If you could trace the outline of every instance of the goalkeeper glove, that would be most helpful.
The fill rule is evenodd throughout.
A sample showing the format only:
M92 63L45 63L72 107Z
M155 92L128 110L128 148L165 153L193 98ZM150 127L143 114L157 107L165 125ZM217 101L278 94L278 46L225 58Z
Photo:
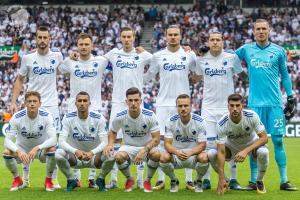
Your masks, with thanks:
M287 102L285 106L284 111L285 119L288 120L289 120L293 117L296 110L296 102L294 97L292 96L288 96L287 98Z

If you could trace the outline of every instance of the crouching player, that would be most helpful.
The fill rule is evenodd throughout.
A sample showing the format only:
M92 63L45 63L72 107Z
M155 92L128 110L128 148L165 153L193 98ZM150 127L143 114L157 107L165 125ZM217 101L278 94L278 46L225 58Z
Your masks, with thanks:
M216 166L216 159L218 164L219 181L217 190L218 194L224 194L227 188L227 185L224 174L224 163L225 159L231 160L232 158L236 162L243 162L248 155L258 162L259 173L257 179L257 193L261 194L266 193L266 190L263 181L269 162L269 152L266 146L268 139L264 126L260 120L259 116L253 111L243 109L242 95L237 94L233 94L228 97L228 107L229 113L226 114L219 120L217 128L217 153L208 152L210 162Z
M77 185L72 168L80 169L83 168L93 168L102 169L100 174L96 181L100 191L106 191L105 184L105 177L111 170L114 164L114 159L110 157L106 157L102 155L102 151L107 144L106 120L100 113L89 112L90 100L89 94L85 92L79 92L76 96L75 104L77 108L77 111L68 113L63 120L63 124L62 130L59 136L59 147L55 154L55 159L59 168L67 178L67 186L66 191L72 191Z
M130 163L133 162L136 164L146 161L148 166L147 177L144 182L144 192L152 192L151 179L155 172L159 164L160 154L159 150L155 148L159 143L160 139L159 124L155 114L149 110L141 108L141 92L137 88L133 87L126 90L126 101L128 109L118 113L112 122L112 126L109 133L108 145L105 149L105 155L108 155L112 153L117 134L117 133L121 128L123 135L123 141L124 143L116 154L115 158L119 169L126 178L125 189L126 192L131 192L134 184L134 180L130 171Z
M17 163L29 164L36 158L42 162L46 162L46 172L45 187L46 191L54 191L52 180L52 176L55 165L54 152L55 154L55 146L57 141L56 132L51 114L44 110L40 109L41 103L41 97L39 93L34 91L28 91L25 95L25 104L26 108L14 114L8 126L4 143L5 148L3 155L6 165L9 170L13 174L14 178L10 191L15 191L22 186L23 182L18 173ZM16 137L16 143L13 142Z
M206 137L204 120L198 115L191 113L191 101L189 95L183 94L177 97L176 101L176 105L178 114L171 117L168 121L166 125L166 130L164 138L164 143L166 152L162 153L160 160L160 165L163 171L166 175L170 177L171 181L171 185L170 192L177 192L178 188L179 182L176 176L175 177L174 169L188 168L192 168L196 170L197 174L196 182L195 187L195 192L203 192L202 188L202 184L201 180L204 175L209 167L208 162L207 155L204 151L206 147Z

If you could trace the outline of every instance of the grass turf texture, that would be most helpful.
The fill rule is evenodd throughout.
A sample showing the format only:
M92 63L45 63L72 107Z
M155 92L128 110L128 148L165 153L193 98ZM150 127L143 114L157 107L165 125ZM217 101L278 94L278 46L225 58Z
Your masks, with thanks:
M200 198L203 200L208 199L228 199L233 200L262 199L266 200L270 199L275 200L279 200L290 199L295 200L300 199L300 192L288 192L279 190L279 173L275 162L272 142L269 139L270 163L265 179L265 184L267 189L267 193L263 195L260 195L255 192L239 191L228 191L224 196L220 197L216 194L217 178L216 174L212 171L212 190L205 191L202 193L193 193L195 192L185 190L185 176L183 170L177 170L176 173L180 181L180 189L178 193L169 193L169 178L166 177L167 182L166 189L159 191L155 191L151 193L144 193L142 190L136 189L129 193L123 192L125 179L119 171L119 177L118 189L109 190L107 193L100 192L96 189L91 189L87 188L87 178L88 170L86 169L82 170L83 185L82 188L76 188L73 192L67 193L63 189L53 192L48 192L44 191L45 165L36 160L32 163L30 174L31 188L21 189L16 192L8 192L12 181L12 176L6 168L3 158L0 159L0 169L1 173L0 178L0 199L5 200L13 199L16 200L30 200L57 199L61 200L68 199L76 200L95 199L128 199L132 200L136 199L175 200L179 199ZM285 138L284 141L287 154L288 166L288 175L291 182L300 189L300 168L299 163L300 159L299 155L300 149L300 138ZM247 185L250 174L249 165L249 158L243 163L238 165L238 180L242 186ZM64 189L66 186L66 180L63 174L60 171L59 176L59 181ZM156 180L156 175L152 181L152 185L154 185ZM0 143L3 144L3 137L0 137ZM1 145L0 149L3 153L3 145ZM109 182L110 175L105 179ZM135 175L136 170L132 169Z

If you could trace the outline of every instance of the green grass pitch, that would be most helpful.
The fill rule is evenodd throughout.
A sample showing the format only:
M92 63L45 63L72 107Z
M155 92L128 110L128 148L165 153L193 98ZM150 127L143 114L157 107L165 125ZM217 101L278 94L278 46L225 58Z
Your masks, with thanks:
M265 200L300 200L300 192L287 192L279 190L279 175L274 157L272 142L269 139L270 161L270 165L265 178L265 183L267 190L267 194L261 195L255 193L257 192L235 191L228 191L225 195L221 197L216 194L216 187L217 183L216 174L212 171L212 185L213 189L202 193L195 193L191 191L186 191L184 181L184 170L177 170L176 174L178 175L180 182L180 191L177 193L169 193L169 180L167 177L167 186L165 190L159 191L155 191L151 193L145 193L141 190L135 189L132 192L128 193L123 192L124 178L119 172L119 189L111 190L105 193L98 192L97 189L88 189L86 180L88 171L86 169L82 170L83 186L82 188L76 188L73 192L69 193L64 192L63 189L53 192L45 192L43 186L45 174L45 165L40 164L38 160L35 160L31 168L30 176L31 184L31 188L23 189L16 192L9 192L12 177L6 168L2 157L0 160L0 169L1 173L0 178L0 200L7 200L11 199L16 200L42 200L47 199L52 200L56 199L61 200L68 199L72 200L101 199L105 200L110 199L119 200L117 199L144 200L152 199L159 200L196 199L219 199L242 200L264 199ZM287 152L288 168L288 175L291 182L300 189L300 138L285 138L285 147ZM249 161L248 159L243 163L238 165L238 179L241 185L245 186L248 182L249 176ZM59 180L64 189L66 185L66 180L63 174L59 173ZM1 145L0 150L3 151L3 136L0 140ZM156 175L151 182L154 184L156 180ZM110 175L106 178L108 183Z

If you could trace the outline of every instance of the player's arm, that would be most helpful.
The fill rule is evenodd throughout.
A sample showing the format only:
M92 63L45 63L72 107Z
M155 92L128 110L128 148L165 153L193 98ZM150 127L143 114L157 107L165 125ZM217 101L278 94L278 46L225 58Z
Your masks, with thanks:
M225 193L227 185L225 178L224 170L225 156L225 144L217 144L217 158L218 170L219 180L217 189L217 193L221 195Z
M23 87L23 83L25 78L25 76L23 76L19 74L18 74L16 78L16 80L14 84L12 95L11 104L10 110L14 113L18 110L17 109L16 100L20 93Z
M116 132L111 129L110 130L108 134L108 143L104 149L103 152L105 156L109 157L111 152L112 152L114 148L114 144L117 136L117 132Z
M88 157L90 160L92 156L100 152L102 152L107 145L108 143L108 138L107 131L105 127L106 127L106 121L103 116L102 119L100 123L99 124L98 132L98 136L100 139L100 143L97 147L90 151L89 155L88 156Z
M146 84L155 77L155 76L159 71L158 60L157 55L153 55L150 62L150 66L148 70L143 76L143 80L144 84Z

